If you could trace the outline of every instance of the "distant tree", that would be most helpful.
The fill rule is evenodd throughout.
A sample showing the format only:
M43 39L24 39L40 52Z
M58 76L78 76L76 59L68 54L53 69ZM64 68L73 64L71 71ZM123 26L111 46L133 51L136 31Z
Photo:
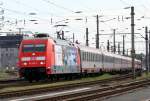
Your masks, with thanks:
M135 58L139 60L143 59L143 58L146 56L142 53L138 54L135 54Z

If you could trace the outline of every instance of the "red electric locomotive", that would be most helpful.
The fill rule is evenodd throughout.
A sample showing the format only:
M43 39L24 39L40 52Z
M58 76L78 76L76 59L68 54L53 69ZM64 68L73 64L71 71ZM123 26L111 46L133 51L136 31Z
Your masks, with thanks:
M62 75L67 77L69 73L70 74L76 74L80 73L81 70L80 65L79 49L75 46L66 41L62 40L56 40L52 38L48 37L42 37L42 34L40 34L36 36L38 38L25 39L22 41L19 50L19 62L18 64L20 77L23 77L27 79L32 82L32 80L38 80L44 77L44 78L49 76L50 77L58 76Z

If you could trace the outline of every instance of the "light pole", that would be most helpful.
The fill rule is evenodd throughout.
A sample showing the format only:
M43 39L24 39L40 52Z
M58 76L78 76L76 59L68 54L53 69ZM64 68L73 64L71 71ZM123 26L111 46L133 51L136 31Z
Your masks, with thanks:
M107 41L107 50L109 53L110 48L109 50L110 44L110 43L108 39Z
M146 70L146 71L147 76L149 71L148 64L148 29L149 28L145 27L145 35L146 47L146 64L145 62Z
M125 35L123 35L123 55L125 55Z
M75 40L74 32L72 38L73 36L73 42L74 44Z
M97 30L96 39L96 48L99 49L99 17L104 17L102 16L96 15L96 26Z
M131 10L131 49L132 63L133 75L133 79L135 79L135 54L134 41L134 25L135 27L134 20L134 15L135 15L134 11L134 7L132 5Z
M89 31L88 33L88 28L86 28L86 46L89 46L89 41L88 37Z
M116 50L116 47L115 42L116 44L115 39L116 29L113 29L114 39L113 37L114 42L113 40L114 45L114 49L113 50L115 55Z
M96 48L99 49L99 16L97 14L96 18L97 20L96 21L97 25L97 29L96 40Z
M132 64L132 69L133 75L133 79L135 79L135 54L134 41L134 25L135 27L134 20L134 15L135 15L134 11L134 7L132 6L130 7L126 7L125 9L131 8L131 50Z
M22 33L22 29L25 29L23 28L17 28L19 31L19 35L23 34Z

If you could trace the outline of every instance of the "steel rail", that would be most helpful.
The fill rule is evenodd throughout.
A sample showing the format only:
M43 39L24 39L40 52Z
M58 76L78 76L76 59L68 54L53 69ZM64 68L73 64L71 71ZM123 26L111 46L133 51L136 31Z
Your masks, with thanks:
M126 74L128 75L116 76L108 79L93 81L84 82L69 84L61 85L57 86L49 87L35 88L37 89L33 88L35 89L29 89L17 91L4 92L0 93L0 99L10 97L8 98L22 96L26 95L30 95L39 94L39 92L42 93L53 91L64 90L65 88L65 90L79 87L83 87L96 84L102 84L107 83L112 81L116 81L125 80L127 78L131 78L132 75L130 74Z
M118 94L122 94L121 93L136 89L150 84L150 79L146 79L144 80L136 81L128 83L116 85L111 86L103 88L96 89L87 91L80 92L71 94L66 94L53 97L46 98L37 100L35 101L82 101L95 100L93 101L97 100L99 101L101 99L105 97L105 98L108 97Z

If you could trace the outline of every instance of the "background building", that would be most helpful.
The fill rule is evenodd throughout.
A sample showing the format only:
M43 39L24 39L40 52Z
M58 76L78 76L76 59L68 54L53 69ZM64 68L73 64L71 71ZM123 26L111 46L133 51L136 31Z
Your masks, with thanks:
M18 48L20 43L23 38L23 35L8 35L6 36L0 36L0 69L14 69L17 65L16 66L18 59Z

